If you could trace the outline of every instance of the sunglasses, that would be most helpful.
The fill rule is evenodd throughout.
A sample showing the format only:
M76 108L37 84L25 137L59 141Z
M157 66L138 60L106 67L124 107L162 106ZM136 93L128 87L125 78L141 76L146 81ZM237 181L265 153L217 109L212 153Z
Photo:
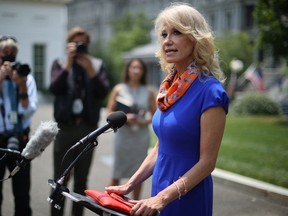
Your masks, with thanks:
M15 37L11 36L0 36L0 42L5 41L9 39L13 40L16 44L17 42L17 41Z

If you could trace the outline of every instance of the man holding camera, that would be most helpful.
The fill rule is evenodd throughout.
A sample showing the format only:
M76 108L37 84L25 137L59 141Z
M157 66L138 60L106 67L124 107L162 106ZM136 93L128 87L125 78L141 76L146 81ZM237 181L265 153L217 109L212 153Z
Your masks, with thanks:
M97 128L100 115L100 111L102 103L108 92L109 88L109 84L105 67L102 60L91 56L88 52L88 46L90 42L90 37L86 31L79 27L75 27L68 32L66 49L67 55L63 62L57 58L53 63L51 73L51 78L50 91L55 95L54 108L54 117L58 124L60 130L56 137L53 154L54 158L54 178L56 181L70 163L79 155L83 148L82 146L70 152L63 158L67 150L81 139ZM87 154L78 162L74 168L74 186L73 191L82 195L87 188L87 180L92 159L93 151ZM77 216L83 215L83 207L73 203L72 211L72 215ZM59 210L52 206L51 211L52 216L63 215L64 201L59 204L63 207Z
M33 77L30 73L30 67L26 64L15 63L18 48L16 39L10 36L0 36L0 114L0 148L7 148L21 152L25 147L28 141L32 117L37 108L37 89L35 81ZM15 203L15 212L14 216L32 216L32 211L30 205L30 164L28 163L25 168L20 170L12 179L12 187ZM6 167L11 172L16 166L17 158L0 153L0 179L3 180L5 175ZM0 216L2 210L1 206L3 198L2 190L3 182L0 180Z

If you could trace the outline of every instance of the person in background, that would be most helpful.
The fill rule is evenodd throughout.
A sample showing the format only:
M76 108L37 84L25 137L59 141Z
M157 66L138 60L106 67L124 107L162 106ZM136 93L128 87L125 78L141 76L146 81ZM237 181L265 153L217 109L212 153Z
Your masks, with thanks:
M88 47L90 42L90 37L88 33L80 27L74 27L68 33L66 50L67 54L65 60L56 59L53 63L51 71L51 79L50 90L55 97L54 104L54 117L60 130L55 140L53 153L54 159L54 179L57 179L67 167L77 156L81 152L82 148L77 148L69 153L62 164L62 160L67 150L81 139L97 128L100 115L100 111L103 101L107 94L109 89L109 83L106 70L102 60L91 56L88 51ZM74 168L74 192L82 194L87 187L87 180L93 155L93 151L89 151L77 164ZM83 207L74 203L73 202L72 215L77 216L83 215ZM64 201L63 201L61 210L57 210L52 205L51 212L51 216L63 215Z
M108 114L114 111L120 110L127 113L127 123L116 133L115 137L114 156L113 173L109 185L118 185L121 178L122 179L131 177L133 173L137 170L146 156L150 143L150 131L149 126L151 123L152 116L156 109L155 95L153 89L147 85L147 68L144 62L140 59L131 59L126 65L124 69L122 83L117 84L113 89L108 102L107 110ZM141 194L141 183L133 190L133 199L139 199ZM126 155L129 151L129 156Z
M2 36L0 39L0 104L1 108L0 123L0 148L7 148L21 152L25 147L29 139L30 128L33 115L37 109L37 104L38 102L36 82L30 72L30 67L26 64L22 64L19 62L15 62L18 51L18 45L16 39L10 36ZM26 166L12 177L12 189L15 203L14 216L32 216L32 210L30 206L31 164L27 162ZM4 154L0 152L0 179L3 180L5 175L6 167L10 172L17 166L15 158ZM4 197L2 193L3 181L0 181L0 204L1 206ZM2 207L0 207L0 215L2 215Z
M150 198L140 200L132 209L131 215L151 216L157 212L162 216L191 215L212 216L213 202L213 186L211 172L214 170L225 126L226 115L228 111L229 98L221 83L225 80L224 75L220 69L216 50L214 46L214 37L204 17L194 8L188 4L175 3L161 11L155 21L155 28L160 44L160 50L156 53L159 58L162 69L169 73L160 86L157 101L158 108L153 116L152 125L158 139L154 148L148 155L138 170L125 184L118 186L111 186L106 188L107 193L127 194L152 175L152 193Z

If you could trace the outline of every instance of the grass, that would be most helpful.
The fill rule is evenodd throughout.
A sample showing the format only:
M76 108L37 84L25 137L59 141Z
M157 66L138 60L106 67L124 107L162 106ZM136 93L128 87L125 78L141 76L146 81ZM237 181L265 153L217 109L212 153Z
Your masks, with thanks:
M236 173L253 178L276 185L288 188L288 118L283 116L274 117L268 116L240 116L228 115L227 117L226 126L216 166L218 168ZM154 134L151 143L155 144L155 136Z
M229 171L280 186L288 188L288 120L284 117L254 116L229 116L228 114L225 131L221 146L217 163L217 167Z

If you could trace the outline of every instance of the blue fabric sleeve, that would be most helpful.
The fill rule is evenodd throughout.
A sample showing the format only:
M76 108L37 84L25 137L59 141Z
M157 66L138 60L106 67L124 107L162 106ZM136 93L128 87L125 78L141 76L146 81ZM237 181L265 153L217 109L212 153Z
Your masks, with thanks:
M202 113L209 108L213 107L222 106L227 114L228 113L229 103L229 98L225 90L221 84L216 82L213 82L213 84L209 85L208 88L205 88L204 96L202 105L201 112Z

